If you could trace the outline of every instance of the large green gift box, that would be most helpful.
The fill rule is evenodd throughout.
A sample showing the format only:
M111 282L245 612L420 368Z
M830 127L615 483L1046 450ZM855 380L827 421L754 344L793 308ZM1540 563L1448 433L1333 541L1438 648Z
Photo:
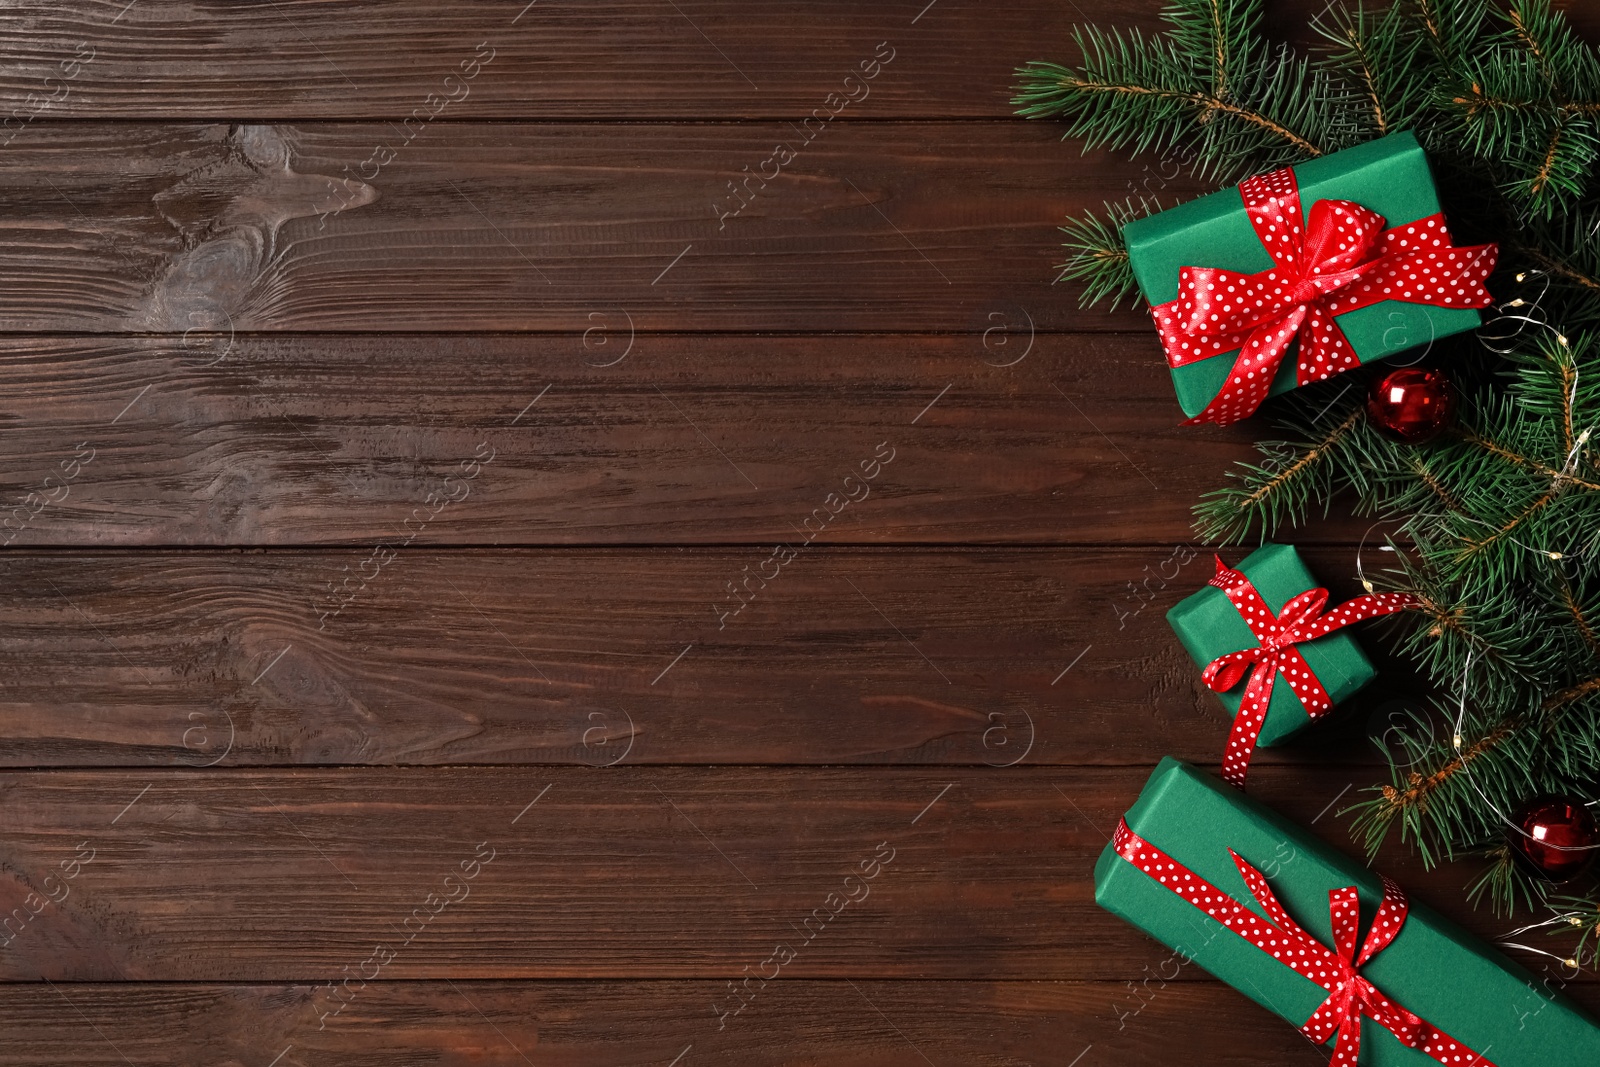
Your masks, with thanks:
M1233 187L1127 224L1123 229L1130 264L1145 298L1154 307L1177 299L1182 267L1217 267L1252 275L1275 266L1249 220L1239 188ZM1378 213L1391 228L1439 214L1441 209L1426 156L1412 133L1398 133L1295 166L1304 223L1317 200L1350 200ZM1482 323L1478 310L1432 306L1389 299L1335 317L1362 364L1447 336L1475 329ZM1240 351L1236 350L1171 369L1179 405L1187 416L1197 416L1220 391ZM1275 377L1269 393L1276 394L1296 388L1295 352L1292 348Z
M1560 994L1491 947L1420 904L1413 902L1397 936L1358 970L1384 996L1472 1051L1449 1063L1521 1067L1592 1067L1600 1063L1600 1029ZM1124 820L1127 829L1258 917L1265 913L1230 856L1230 849L1260 870L1289 917L1323 946L1334 946L1329 892L1354 885L1360 902L1360 936L1364 939L1385 892L1379 876L1268 809L1198 769L1169 757L1160 762ZM1102 852L1095 869L1096 902L1299 1028L1329 995L1329 990L1245 939L1120 854L1115 843ZM1360 1026L1360 1063L1366 1067L1438 1067L1436 1058L1401 1043L1388 1029L1365 1017Z
M1209 585L1170 608L1166 618L1198 667L1202 668L1217 657L1259 644L1252 631L1221 589ZM1374 669L1354 637L1345 629L1296 645L1335 706L1376 677ZM1249 578L1269 608L1277 614L1291 598L1318 585L1293 546L1267 543L1236 567ZM1264 746L1276 745L1308 725L1312 718L1280 670L1257 744ZM1232 718L1238 715L1245 687L1242 683L1230 691L1216 694Z

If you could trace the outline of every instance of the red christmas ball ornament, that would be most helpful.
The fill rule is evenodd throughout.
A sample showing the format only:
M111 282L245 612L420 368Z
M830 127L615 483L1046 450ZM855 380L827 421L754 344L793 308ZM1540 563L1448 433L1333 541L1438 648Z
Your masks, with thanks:
M1545 795L1528 800L1512 814L1511 820L1519 830L1509 830L1508 834L1516 856L1545 879L1557 882L1569 879L1582 872L1594 857L1595 847L1600 841L1594 817L1581 800L1554 795Z
M1455 392L1448 378L1441 371L1419 367L1402 367L1390 371L1374 380L1370 389L1366 407L1369 419L1383 435L1396 442L1415 445L1431 440L1449 425L1455 406Z

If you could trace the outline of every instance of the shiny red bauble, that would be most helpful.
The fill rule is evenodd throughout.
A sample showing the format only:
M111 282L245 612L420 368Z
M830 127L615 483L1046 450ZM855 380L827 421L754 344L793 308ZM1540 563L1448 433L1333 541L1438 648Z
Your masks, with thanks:
M1448 378L1441 371L1419 367L1404 367L1392 370L1374 380L1370 388L1366 406L1369 421L1385 436L1399 443L1416 445L1431 440L1449 425L1455 409L1455 392Z
M1545 878L1557 882L1569 879L1582 872L1594 857L1600 838L1593 815L1581 800L1547 794L1527 801L1510 816L1515 828L1507 831L1510 842L1519 859Z

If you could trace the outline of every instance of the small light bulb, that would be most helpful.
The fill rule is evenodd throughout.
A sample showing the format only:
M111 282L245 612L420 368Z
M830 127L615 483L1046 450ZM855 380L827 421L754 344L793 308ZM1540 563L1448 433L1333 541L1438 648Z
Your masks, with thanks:
M1557 340L1560 345L1564 347L1568 347L1568 340L1566 336L1558 333Z
M1575 959L1568 958L1567 960L1563 961L1567 967L1576 969L1579 965Z
M1458 750L1462 747L1462 736L1458 733L1453 736L1453 747Z
M1564 558L1562 553L1554 551L1546 553L1551 560L1559 560Z
M1568 920L1571 925L1578 926L1582 925L1582 920L1577 916L1570 916Z
M1520 297L1511 301L1509 306L1514 307L1523 307L1525 302Z
M1520 283L1526 279L1526 272L1517 274L1515 280Z
M1372 582L1366 578L1362 578L1361 583L1367 593L1374 593L1375 588Z

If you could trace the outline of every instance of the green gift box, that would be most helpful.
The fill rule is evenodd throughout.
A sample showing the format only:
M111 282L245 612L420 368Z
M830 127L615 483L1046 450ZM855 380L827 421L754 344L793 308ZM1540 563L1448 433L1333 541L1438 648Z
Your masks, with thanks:
M1358 970L1386 997L1471 1050L1452 1063L1520 1067L1573 1067L1600 1064L1600 1029L1562 995L1545 989L1534 975L1426 907L1413 902L1397 936ZM1360 898L1360 936L1364 939L1384 894L1379 876L1263 806L1194 767L1169 757L1159 764L1124 819L1127 829L1259 917L1264 912L1228 853L1230 849L1259 868L1290 918L1324 946L1334 947L1329 892L1354 885ZM1120 854L1115 843L1102 852L1095 869L1096 902L1297 1027L1303 1026L1330 991L1245 939ZM1418 1049L1405 1047L1389 1030L1368 1018L1362 1019L1360 1061L1365 1067L1436 1067L1440 1061Z
M1152 305L1164 305L1178 297L1181 267L1216 267L1253 275L1275 266L1248 218L1241 192L1236 186L1128 224L1122 228L1130 263L1145 298ZM1317 200L1353 201L1383 216L1390 229L1441 213L1427 158L1412 133L1398 133L1294 166L1304 226ZM1482 323L1478 310L1441 307L1389 299L1354 310L1335 318L1363 364L1443 337L1475 329ZM1197 416L1220 391L1239 354L1236 350L1171 369L1178 401L1186 416ZM1273 380L1271 395L1296 388L1295 348L1290 349Z
M1170 608L1167 619L1195 663L1202 669L1217 657L1258 645L1255 635L1221 589L1209 585ZM1295 645L1336 706L1374 678L1375 671L1352 634L1342 630ZM1270 609L1279 614L1290 599L1318 585L1293 546L1266 543L1235 568L1248 577ZM1313 721L1280 670L1257 744L1268 746L1278 744ZM1232 690L1217 695L1232 718L1238 715L1245 686L1242 682Z

